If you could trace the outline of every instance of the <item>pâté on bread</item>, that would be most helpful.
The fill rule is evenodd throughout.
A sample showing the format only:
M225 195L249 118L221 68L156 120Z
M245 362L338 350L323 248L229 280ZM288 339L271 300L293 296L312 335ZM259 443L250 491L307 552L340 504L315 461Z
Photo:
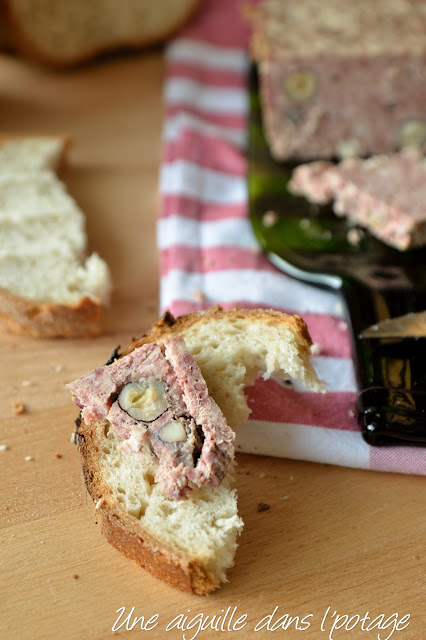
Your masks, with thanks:
M108 363L68 385L81 412L75 434L87 489L95 503L98 520L109 542L156 577L181 590L199 594L209 593L226 580L226 572L233 564L239 535L244 525L237 511L237 496L233 484L235 434L231 428L245 421L250 413L242 390L263 370L265 377L276 375L297 378L314 391L325 391L309 360L311 340L305 324L300 318L269 310L224 309L216 307L207 311L188 314L176 319L167 312L143 338L133 342L122 355L115 352Z

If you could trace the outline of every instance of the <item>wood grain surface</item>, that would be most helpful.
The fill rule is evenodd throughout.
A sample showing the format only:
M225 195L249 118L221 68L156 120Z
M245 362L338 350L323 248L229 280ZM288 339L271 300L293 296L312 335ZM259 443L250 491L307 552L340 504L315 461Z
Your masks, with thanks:
M0 444L8 445L0 454L1 484L0 531L0 638L7 640L100 640L118 637L176 640L183 638L278 638L317 640L387 639L422 640L426 637L425 596L426 483L425 479L239 454L237 484L245 527L228 584L209 597L189 596L169 588L120 555L103 539L96 525L93 507L85 495L77 454L69 439L77 413L64 384L105 361L114 347L145 331L158 314L158 270L154 231L158 198L157 182L161 149L163 60L160 50L143 55L111 59L61 75L6 57L0 58L0 98L1 128L6 132L67 132L75 140L63 178L86 214L91 249L96 250L110 263L116 288L111 307L105 315L104 336L90 340L38 340L7 335L0 336L1 366ZM388 628L365 630L369 623L350 619L354 630L332 628L337 616L364 616L369 612L371 619L381 616ZM141 619L131 631L124 625L114 634L112 630L120 608L125 607L124 619L144 616L148 629L141 630ZM223 628L199 630L195 616L223 616L228 612ZM180 629L166 626L180 614L187 617ZM257 623L276 610L268 626L255 631ZM22 402L27 411L14 416L13 403ZM243 628L231 630L233 622L246 613ZM392 614L398 614L400 629L394 628ZM295 618L285 630L285 613ZM269 510L258 511L259 502L269 504ZM411 618L404 628L403 615ZM321 621L330 606L322 629Z

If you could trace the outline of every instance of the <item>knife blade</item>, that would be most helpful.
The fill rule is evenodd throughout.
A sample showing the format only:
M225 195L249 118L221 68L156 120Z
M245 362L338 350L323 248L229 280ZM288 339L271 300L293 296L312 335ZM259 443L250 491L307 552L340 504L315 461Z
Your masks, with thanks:
M422 311L415 313L409 313L398 317L386 319L376 324L372 325L362 332L360 338L383 338L426 337L426 311Z

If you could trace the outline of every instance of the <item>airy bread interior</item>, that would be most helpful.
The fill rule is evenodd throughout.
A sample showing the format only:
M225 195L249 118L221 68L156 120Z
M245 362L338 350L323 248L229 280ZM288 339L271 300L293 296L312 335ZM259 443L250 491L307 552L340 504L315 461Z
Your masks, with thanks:
M226 579L226 570L232 565L237 545L236 540L243 526L242 520L238 517L236 491L230 488L231 480L230 476L216 489L195 487L190 499L177 501L166 497L154 481L155 463L149 450L143 451L143 460L123 453L119 450L120 439L109 429L99 430L99 470L114 499L125 511L136 519L142 529L155 539L173 555L185 557L187 562L198 564L208 576L213 588Z
M31 137L7 135L0 136L0 167L2 171L16 172L25 171L36 171L46 169L57 170L68 142L64 137L44 136Z
M39 253L46 253L48 248L59 247L62 253L69 253L80 260L84 257L87 249L87 241L84 216L74 200L67 192L64 185L51 170L46 170L45 166L55 165L55 160L50 153L52 146L50 140L37 143L33 138L20 143L13 142L0 146L0 233L3 240L0 247L1 254L23 256L38 249ZM2 277L0 285L6 288ZM33 294L32 299L38 298Z
M189 350L195 358L205 379L210 393L221 409L231 427L235 429L249 418L250 412L244 392L245 387L253 384L260 372L265 379L273 376L296 379L314 391L325 392L325 387L318 379L310 361L310 348L311 340L304 323L301 319L271 310L234 309L227 311L220 308L215 308L207 311L182 316L176 320L170 316L156 325L151 332L133 344L132 349L147 341L155 341L160 342L171 335L182 335Z
M29 248L26 252L0 251L0 277L1 287L27 300L41 301L49 303L71 305L86 297L99 301L106 301L109 290L109 275L106 263L95 253L91 254L82 264L67 245L53 244L47 240L42 248Z
M84 215L55 172L68 142L62 137L41 136L28 138L0 139L0 316L9 329L35 335L80 335L96 333L98 322L95 307L108 303L111 285L109 271L105 262L95 253L87 258L87 240ZM85 309L89 304L92 310L90 319ZM34 304L43 306L38 312Z

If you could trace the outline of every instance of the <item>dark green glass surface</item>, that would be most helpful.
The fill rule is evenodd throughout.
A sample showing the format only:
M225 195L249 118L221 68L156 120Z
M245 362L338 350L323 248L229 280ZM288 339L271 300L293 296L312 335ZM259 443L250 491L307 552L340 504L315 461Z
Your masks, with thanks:
M271 156L263 134L256 70L252 69L250 77L250 104L248 184L251 222L258 241L273 263L286 273L308 283L335 290L345 303L352 334L353 350L357 373L359 419L364 438L371 444L426 444L426 376L422 366L426 359L426 338L407 338L395 340L363 339L359 335L366 328L385 319L426 309L426 249L400 252L384 244L359 227L355 227L333 213L331 206L320 206L309 203L305 198L291 194L288 189L288 183L296 163L275 161ZM358 232L360 242L351 244L348 233L355 228ZM268 224L267 212L272 212L276 222Z

